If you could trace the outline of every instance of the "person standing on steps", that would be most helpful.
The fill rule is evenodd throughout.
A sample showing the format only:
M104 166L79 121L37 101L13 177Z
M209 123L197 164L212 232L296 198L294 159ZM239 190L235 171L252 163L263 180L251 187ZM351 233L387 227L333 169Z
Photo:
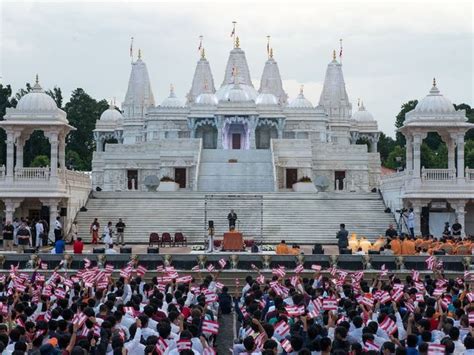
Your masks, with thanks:
M103 237L103 242L107 245L113 245L113 241L112 236L113 234L112 223L110 220L104 228Z
M337 234L336 237L338 240L338 244L339 252L340 254L342 249L347 249L348 245L349 245L348 240L348 232L345 228L345 224L340 224L340 229Z
M227 218L229 222L229 229L230 231L233 227L235 230L235 224L238 218L236 213L235 213L233 209L232 208L230 212L227 217Z
M4 250L13 251L13 241L14 227L10 221L6 221L6 222L3 228L3 241L4 245L3 246Z
M90 231L92 238L91 244L98 244L99 236L100 225L97 218L94 218L94 220L91 225L90 227Z
M38 220L35 225L36 238L35 243L35 247L37 251L43 246L42 244L43 241L44 227L40 220Z
M124 230L126 226L124 222L123 222L121 218L119 218L119 220L115 227L116 227L117 239L117 244L124 245Z

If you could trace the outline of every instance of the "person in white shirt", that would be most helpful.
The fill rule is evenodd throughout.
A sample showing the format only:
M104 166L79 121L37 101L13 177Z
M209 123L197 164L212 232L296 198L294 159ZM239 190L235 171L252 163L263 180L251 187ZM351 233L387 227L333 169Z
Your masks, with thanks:
M39 250L42 246L42 238L44 231L44 227L42 223L38 220L35 225L36 236L35 245L36 249Z
M108 245L111 244L113 245L112 232L112 222L109 221L107 225L104 228L104 233L103 240L104 244Z
M108 246L105 250L105 254L118 254L118 252L117 251L113 249L113 244L108 244Z
M54 224L54 230L55 242L59 240L61 237L62 229L62 225L60 221L60 217L58 216L55 221Z

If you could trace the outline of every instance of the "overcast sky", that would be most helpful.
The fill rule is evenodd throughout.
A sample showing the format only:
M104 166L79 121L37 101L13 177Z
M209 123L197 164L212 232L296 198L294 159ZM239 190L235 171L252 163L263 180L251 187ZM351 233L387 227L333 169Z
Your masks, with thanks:
M43 88L61 87L67 101L72 90L80 87L97 99L116 97L118 103L122 102L126 91L130 68L129 48L131 35L135 38L135 52L141 47L149 71L156 102L160 103L168 94L170 82L174 84L177 95L183 98L190 88L198 52L199 35L204 35L204 44L217 87L222 83L228 53L232 46L230 35L233 20L237 21L237 34L246 53L254 85L258 88L266 56L266 36L271 34L271 42L289 98L295 97L301 84L305 84L305 96L314 103L318 102L327 64L331 59L332 50L339 48L339 38L343 39L343 68L348 93L355 111L358 97L363 100L367 109L374 114L382 131L390 135L394 133L394 120L403 102L424 97L430 89L432 78L436 77L440 91L455 103L465 102L473 106L473 9L470 1L446 1L348 2L249 1L187 2L178 1L168 2L146 1L135 3L122 1L80 2L10 1L0 0L1 8L0 75L2 84L11 84L15 91L32 81L38 72Z

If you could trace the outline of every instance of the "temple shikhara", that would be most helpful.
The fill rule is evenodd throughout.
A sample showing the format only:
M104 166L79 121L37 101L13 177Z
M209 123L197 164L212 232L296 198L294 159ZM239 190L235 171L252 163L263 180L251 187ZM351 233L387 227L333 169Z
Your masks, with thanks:
M349 230L374 239L397 217L396 210L410 206L416 213L416 233L438 232L440 221L457 219L464 226L463 233L474 233L474 171L464 166L464 136L473 125L468 123L464 111L456 111L451 102L441 94L435 81L426 97L410 112L400 132L406 137L406 168L395 174L381 176L381 163L377 147L380 134L376 120L362 101L353 106L346 90L342 64L335 52L330 56L319 99L305 97L303 85L298 93L286 93L277 59L269 46L267 61L262 60L261 77L258 87L252 83L243 43L235 35L222 82L217 87L213 75L212 59L202 46L187 96L179 98L171 84L168 97L156 101L146 64L140 53L132 63L128 86L120 111L112 104L97 121L94 133L96 148L93 158L91 175L68 171L64 165L65 136L74 128L69 125L66 116L44 92L38 82L30 93L22 98L15 109L9 109L0 127L7 131L7 165L0 172L0 195L8 218L48 206L51 223L63 207L66 226L76 219L81 232L87 237L90 223L95 216L104 221L127 217L129 239L137 242L148 241L148 235L157 228L186 234L191 242L201 241L207 220L214 219L219 234L226 229L226 213L232 207L239 212L239 229L258 240L272 243L285 239L301 243L332 242L339 223L346 223ZM22 166L22 146L34 129L43 130L51 143L51 168L28 168ZM438 132L448 148L447 169L426 169L420 164L421 144L428 132ZM84 204L87 210L76 212Z

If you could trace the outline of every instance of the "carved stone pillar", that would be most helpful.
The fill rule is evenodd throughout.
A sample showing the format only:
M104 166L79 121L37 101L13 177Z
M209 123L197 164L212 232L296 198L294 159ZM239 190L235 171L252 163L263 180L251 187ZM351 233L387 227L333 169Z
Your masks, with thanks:
M49 207L49 238L53 240L54 240L54 226L56 219L59 214L58 209L60 200L58 199L50 198L52 199L48 199L40 200L42 204Z
M284 118L279 118L278 121L277 132L278 130L278 139L282 139L283 137L283 133L286 121Z
M380 134L376 133L372 135L370 139L370 152L373 153L377 153L377 147L379 139L379 135Z
M58 133L56 132L48 132L47 136L50 142L51 151L50 155L51 177L55 179L58 175L58 147L59 143L58 138Z
M407 172L413 170L413 137L409 135L407 135L405 136L406 140L406 168Z
M464 133L462 133L457 136L456 146L457 144L457 176L458 180L464 180L465 176L464 157L464 147L465 143L464 138Z
M14 151L15 137L14 132L7 132L7 139L6 143L7 147L6 152L6 180L9 181L13 181L13 177L14 173L13 171L14 163Z
M16 157L15 168L23 168L24 162L23 163L24 152L24 148L26 140L24 137L20 137L16 139Z
M249 119L248 123L249 135L249 148L252 149L256 149L256 142L255 133L258 120L257 119L255 116L251 116Z
M217 144L216 148L219 149L223 149L222 140L222 136L223 132L222 132L224 120L223 121L223 117L219 116L216 116L215 118L215 122L217 130Z
M62 169L66 169L65 158L65 150L66 144L65 139L67 138L63 135L62 134L59 138L58 145L58 153L59 167Z
M415 236L420 236L421 234L421 213L423 205L424 204L420 201L412 201L412 206L414 214L414 230Z
M454 170L456 165L455 162L455 154L456 144L456 140L451 137L447 136L449 137L446 137L445 142L447 146L448 154L448 169L453 170Z
M14 214L16 210L20 205L23 200L22 198L8 198L3 200L5 205L5 218L6 222L12 222L14 217Z
M421 148L422 140L424 139L424 135L423 135L419 133L415 133L413 137L413 172L414 178L419 179L421 179Z

